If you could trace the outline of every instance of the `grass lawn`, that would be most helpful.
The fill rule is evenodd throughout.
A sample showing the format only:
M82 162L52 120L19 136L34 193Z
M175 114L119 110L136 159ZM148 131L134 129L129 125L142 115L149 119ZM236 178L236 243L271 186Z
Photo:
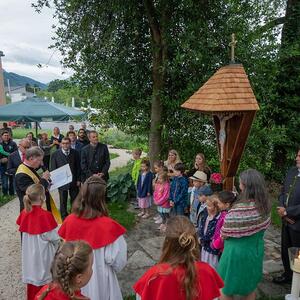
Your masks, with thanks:
M114 159L115 158L119 157L119 154L115 153L110 153L109 156L110 156L110 160Z
M7 203L13 199L14 199L15 196L8 196L10 195L6 196L0 195L0 207Z
M25 138L27 133L29 132L33 132L35 137L35 128L30 129L22 128L15 128L17 129L13 129L13 138L16 139L20 139ZM50 137L52 133L52 130L47 130L39 129L38 132L39 133L47 132L48 133L48 137Z
M136 219L135 214L132 213L127 211L128 205L129 204L125 202L123 203L114 202L116 203L108 203L108 209L110 217L115 220L123 226L128 230L132 228L135 223Z

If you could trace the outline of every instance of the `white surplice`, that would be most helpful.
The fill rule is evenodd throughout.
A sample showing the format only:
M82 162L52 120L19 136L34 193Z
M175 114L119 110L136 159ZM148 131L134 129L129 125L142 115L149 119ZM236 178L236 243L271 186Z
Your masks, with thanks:
M120 237L111 244L104 247L93 250L94 255L93 270L93 274L89 282L86 286L81 289L82 294L88 297L92 300L123 300L116 273L116 272L120 272L125 266L127 261L127 244L122 234Z
M50 271L51 265L56 251L58 247L60 238L57 232L57 228L50 231L40 234L35 235L24 232L22 234L22 279L23 283L30 284L37 286L41 286L51 282L52 278Z

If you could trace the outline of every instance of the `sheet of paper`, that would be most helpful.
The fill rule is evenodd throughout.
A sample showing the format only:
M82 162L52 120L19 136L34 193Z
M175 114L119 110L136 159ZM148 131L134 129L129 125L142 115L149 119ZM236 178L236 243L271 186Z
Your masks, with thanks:
M51 188L50 186L50 191L52 191L71 182L72 182L72 173L69 164L67 164L57 169L50 172L50 176L52 183Z

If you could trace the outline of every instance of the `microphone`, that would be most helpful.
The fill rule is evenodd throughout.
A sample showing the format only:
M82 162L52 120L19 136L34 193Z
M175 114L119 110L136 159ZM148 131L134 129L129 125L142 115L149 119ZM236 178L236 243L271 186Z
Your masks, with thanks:
M44 166L46 165L42 165L40 166L43 171L43 172L50 171ZM50 184L52 181L50 177L48 181L49 181Z

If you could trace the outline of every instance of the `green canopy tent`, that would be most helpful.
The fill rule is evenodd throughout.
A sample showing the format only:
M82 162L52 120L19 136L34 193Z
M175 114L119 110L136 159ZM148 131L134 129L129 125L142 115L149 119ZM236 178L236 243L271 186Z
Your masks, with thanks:
M86 114L79 110L45 100L37 97L32 98L28 98L24 100L5 105L0 107L0 120L7 121L34 122L36 123L36 136L37 134L37 122L65 121L76 118L81 118Z

